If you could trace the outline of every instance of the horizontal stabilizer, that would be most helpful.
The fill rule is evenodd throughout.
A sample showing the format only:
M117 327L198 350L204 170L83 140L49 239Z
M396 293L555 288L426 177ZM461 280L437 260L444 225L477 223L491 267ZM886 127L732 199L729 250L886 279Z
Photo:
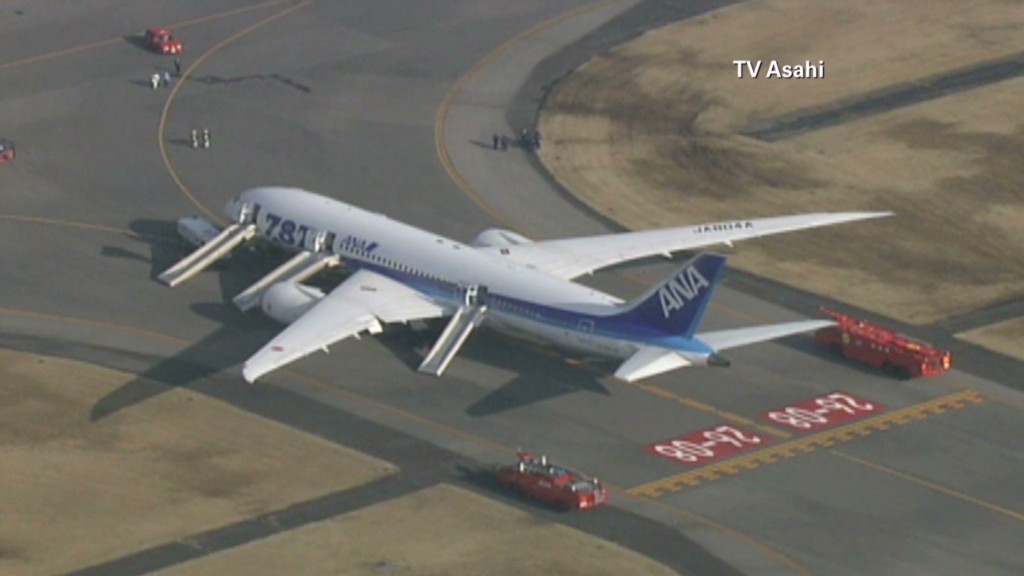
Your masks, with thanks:
M655 347L645 347L637 351L618 368L614 374L615 377L628 382L632 382L690 365L689 361L672 350Z
M812 331L825 327L835 325L835 322L828 320L810 320L716 331L698 334L697 338L716 351L725 350L765 341L781 338L795 334Z

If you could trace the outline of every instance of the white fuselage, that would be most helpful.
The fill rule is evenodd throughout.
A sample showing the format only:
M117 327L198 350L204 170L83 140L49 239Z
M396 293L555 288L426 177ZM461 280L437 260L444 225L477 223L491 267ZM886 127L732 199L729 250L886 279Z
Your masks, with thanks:
M322 249L334 253L356 267L366 267L400 281L455 309L461 305L466 286L486 287L488 308L487 325L522 338L548 342L586 353L623 358L629 356L645 343L630 335L614 331L612 326L602 324L601 317L621 312L620 299L583 285L543 273L497 255L332 199L295 188L266 187L249 190L230 202L224 210L235 220L244 203L257 209L254 220L260 235L277 244L293 249L305 249L316 233L323 233L327 240ZM670 341L657 344L672 347L685 355L689 346ZM695 358L708 352L697 347Z

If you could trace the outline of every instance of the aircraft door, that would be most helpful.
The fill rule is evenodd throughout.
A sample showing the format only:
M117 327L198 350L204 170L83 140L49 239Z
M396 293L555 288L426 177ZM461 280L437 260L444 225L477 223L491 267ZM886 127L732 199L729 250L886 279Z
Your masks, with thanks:
M325 251L327 248L326 239L327 233L311 230L305 234L303 241L303 247L310 252L317 253Z
M260 210L259 204L243 203L239 207L236 219L238 223L243 225L255 222Z
M595 325L594 321L590 319L580 319L577 325L576 334L576 339L579 343L588 344L594 341L594 338L593 334Z
M461 306L469 307L478 306L484 304L487 293L487 286L465 285L460 284L456 288L456 298L461 301Z

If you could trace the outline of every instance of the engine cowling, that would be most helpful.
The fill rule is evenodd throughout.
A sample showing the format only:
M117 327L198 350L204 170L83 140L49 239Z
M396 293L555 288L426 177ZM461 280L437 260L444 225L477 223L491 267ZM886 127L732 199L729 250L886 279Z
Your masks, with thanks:
M524 244L529 244L533 242L532 240L512 231L504 229L493 228L482 231L470 244L478 247L505 247Z
M268 288L261 298L261 308L266 315L275 320L284 323L291 323L298 318L324 297L324 293L318 289L300 284L287 282L279 282Z

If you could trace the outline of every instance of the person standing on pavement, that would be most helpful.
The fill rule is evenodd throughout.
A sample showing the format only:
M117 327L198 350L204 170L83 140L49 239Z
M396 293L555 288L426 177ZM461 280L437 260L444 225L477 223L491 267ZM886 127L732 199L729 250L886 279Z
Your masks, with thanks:
M169 71L164 71L163 76L163 82L165 86L169 86L171 82L171 75Z
M174 58L173 63L174 63L175 71L175 76L180 78L181 74L181 60L178 58Z
M155 89L154 90L158 88L160 83L160 75L157 73L153 73L150 78L152 89Z

